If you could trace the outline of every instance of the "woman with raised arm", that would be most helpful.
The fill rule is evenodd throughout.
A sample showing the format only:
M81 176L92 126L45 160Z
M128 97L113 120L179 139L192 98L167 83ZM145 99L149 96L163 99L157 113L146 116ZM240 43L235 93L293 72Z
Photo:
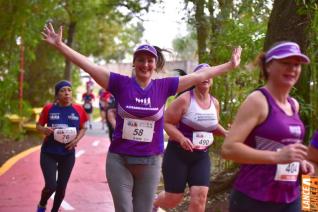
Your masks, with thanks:
M173 101L165 111L164 126L165 130L169 136L169 142L164 154L162 168L164 184L164 191L159 194L154 203L154 212L159 207L166 209L175 208L183 199L185 189L188 183L190 194L190 201L188 209L189 212L204 212L209 188L211 171L211 163L208 149L212 145L215 135L224 136L227 132L219 122L220 105L218 100L210 94L210 88L213 82L213 78L199 83L192 89L183 93ZM194 72L206 67L211 67L207 64L200 64L194 68Z
M44 40L53 46L69 60L91 75L96 82L114 95L117 104L116 115L116 126L107 157L106 166L106 174L108 182L113 198L116 211L139 212L150 212L152 209L152 205L160 175L160 171L163 149L163 118L164 108L167 98L193 85L216 76L227 72L237 67L240 62L241 48L234 49L230 62L214 67L208 67L189 75L181 77L171 77L159 79L152 79L153 71L161 71L165 62L161 49L147 44L139 46L134 52L133 59L134 76L130 77L111 72L105 69L105 67L94 64L86 57L72 49L62 42L62 28L56 33L52 25L45 26L43 32Z
M241 164L239 172L235 182L233 191L230 200L230 212L292 212L301 211L300 204L301 200L300 198L299 177L301 172L309 174L313 172L313 166L306 161L308 148L302 144L305 132L303 123L300 118L299 113L299 104L296 99L290 97L291 90L300 77L302 64L308 64L310 61L306 55L302 54L298 45L293 42L280 42L275 45L266 52L260 55L258 59L259 65L266 80L265 85L251 93L242 104L231 127L222 147L222 155L225 159L232 160Z

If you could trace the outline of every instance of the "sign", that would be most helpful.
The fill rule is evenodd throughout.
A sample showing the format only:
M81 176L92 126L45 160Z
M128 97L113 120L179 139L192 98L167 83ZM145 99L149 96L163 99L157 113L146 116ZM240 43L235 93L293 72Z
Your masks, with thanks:
M302 211L318 212L318 176L314 176L302 175L302 184L301 188L302 196L301 194L302 207Z

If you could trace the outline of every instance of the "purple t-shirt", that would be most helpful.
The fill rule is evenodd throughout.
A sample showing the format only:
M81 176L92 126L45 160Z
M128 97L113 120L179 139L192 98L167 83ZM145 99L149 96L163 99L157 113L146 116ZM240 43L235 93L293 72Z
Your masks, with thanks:
M264 87L258 90L260 90L266 98L269 106L269 112L265 121L253 129L247 138L245 144L255 149L262 150L276 151L285 146L303 140L305 131L304 126L295 108L295 103L289 96L288 100L293 110L293 115L289 116L278 106L271 95ZM254 199L267 202L286 203L292 202L298 198L300 194L299 187L299 180L293 182L287 181L278 181L274 179L277 167L277 165L265 164L264 165L258 164L242 164L234 185L235 189L245 194L251 198Z
M149 156L161 154L163 151L163 143L164 139L163 134L163 117L166 100L170 96L175 95L179 82L179 77L171 77L160 79L155 79L150 82L148 86L144 89L141 88L134 77L132 78L115 73L111 73L110 76L108 90L114 95L117 104L116 106L117 110L116 119L116 127L113 134L113 140L108 151L115 153L134 156ZM143 142L132 140L122 138L123 132L124 118L129 118L154 121L154 130L152 140L151 142Z
M311 140L311 146L312 146L317 149L318 149L318 130L316 130Z

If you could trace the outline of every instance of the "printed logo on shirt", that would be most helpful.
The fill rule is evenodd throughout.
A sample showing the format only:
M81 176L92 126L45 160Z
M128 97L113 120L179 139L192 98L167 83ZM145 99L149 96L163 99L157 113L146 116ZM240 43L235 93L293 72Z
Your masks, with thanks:
M138 104L142 104L140 105L151 107L151 101L150 97L146 98L140 98L142 99L138 98L135 98L135 102Z
M299 126L289 126L289 129L290 133L296 137L300 137L301 133L301 127Z
M49 115L49 119L52 120L59 120L60 118L60 114L58 113L50 113Z
M69 126L66 124L52 124L53 129L54 128L61 129L67 128Z
M199 113L195 113L196 122L197 121L211 121L209 120L213 121L217 119L216 114L209 114Z
M73 120L79 120L79 117L77 116L73 113L70 113L72 114L68 116L68 119Z

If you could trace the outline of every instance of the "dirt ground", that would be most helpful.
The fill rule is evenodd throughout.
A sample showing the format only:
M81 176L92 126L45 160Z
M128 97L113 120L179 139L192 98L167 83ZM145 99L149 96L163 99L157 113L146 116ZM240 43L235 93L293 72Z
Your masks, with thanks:
M4 137L5 136L0 135L0 162L1 166L11 157L25 150L37 145L40 145L42 141L41 140L39 137L33 136L27 136L23 138L24 139L18 141L9 139Z

